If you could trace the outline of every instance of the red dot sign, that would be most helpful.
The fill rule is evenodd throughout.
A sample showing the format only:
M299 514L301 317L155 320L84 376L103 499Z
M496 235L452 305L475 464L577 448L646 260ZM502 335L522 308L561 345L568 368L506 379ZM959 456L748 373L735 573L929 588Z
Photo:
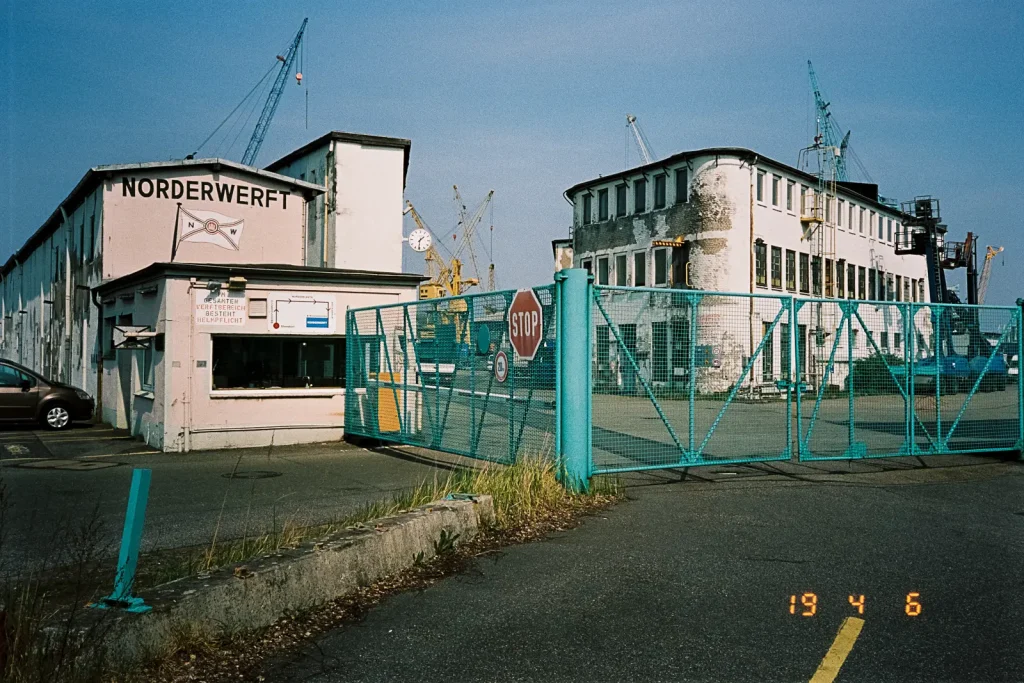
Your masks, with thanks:
M526 360L532 360L540 346L543 335L543 313L541 303L532 289L527 289L516 292L508 312L508 327L511 344L521 359Z

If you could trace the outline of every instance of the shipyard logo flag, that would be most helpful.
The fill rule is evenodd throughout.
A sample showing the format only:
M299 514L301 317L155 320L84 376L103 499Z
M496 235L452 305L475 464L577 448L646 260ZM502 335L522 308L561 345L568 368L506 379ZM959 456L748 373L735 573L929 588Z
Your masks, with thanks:
M205 211L180 208L178 229L179 243L184 242L211 243L226 249L238 250L244 226L244 220L234 218L212 211Z

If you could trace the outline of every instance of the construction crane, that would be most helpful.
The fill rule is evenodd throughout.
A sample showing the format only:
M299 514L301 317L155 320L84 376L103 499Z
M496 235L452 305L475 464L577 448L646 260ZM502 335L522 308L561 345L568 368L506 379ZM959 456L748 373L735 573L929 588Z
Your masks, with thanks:
M428 279L427 283L420 285L420 299L429 299L460 295L464 293L471 287L479 284L479 280L475 278L462 278L462 263L454 254L450 262L446 262L437 249L435 239L425 253L426 275ZM418 228L425 230L434 235L421 216L410 201L406 200L407 207L405 212L411 215Z
M846 162L846 152L848 148L850 133L842 135L829 110L830 103L824 100L812 62L808 60L808 69L815 102L818 133L822 138L821 142L833 157L836 171L836 180L845 181L849 180Z
M469 252L470 260L478 283L481 275L479 268L473 240L478 239L476 229L483 217L494 193L493 189L489 192L473 214L469 216L468 211L457 186L453 184L454 196L459 214L459 224L463 231L463 238L454 255L456 259L465 251ZM492 254L488 253L489 260L488 291L493 291L494 285L494 266L492 258Z
M983 265L978 284L978 304L984 304L991 272L992 259L1005 249L1002 247L994 248L991 246L987 246Z
M298 32L284 55L278 55L277 59L282 63L268 97L241 161L245 165L253 165L257 157L282 95L286 78L294 63L308 21L307 17L303 22ZM302 76L301 71L295 73L297 83L301 86Z
M648 139L637 121L637 117L631 114L626 114L627 126L632 132L636 145L642 161L644 165L651 163L656 158Z

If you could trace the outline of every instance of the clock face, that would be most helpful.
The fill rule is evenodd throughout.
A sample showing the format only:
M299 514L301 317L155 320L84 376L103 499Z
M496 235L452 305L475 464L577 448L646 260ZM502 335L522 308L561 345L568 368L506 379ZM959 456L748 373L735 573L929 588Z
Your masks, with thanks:
M421 252L427 251L430 247L432 242L432 238L430 233L423 229L419 228L410 233L408 240L409 244L414 251Z

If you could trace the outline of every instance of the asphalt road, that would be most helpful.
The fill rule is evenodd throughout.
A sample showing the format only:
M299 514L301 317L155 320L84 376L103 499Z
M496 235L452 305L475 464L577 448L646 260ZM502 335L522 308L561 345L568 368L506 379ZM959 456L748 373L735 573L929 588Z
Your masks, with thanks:
M313 524L335 520L369 502L385 498L435 476L444 476L448 463L459 459L433 461L408 455L371 452L342 443L173 454L156 452L121 432L99 425L59 433L9 428L0 431L0 484L6 488L7 502L0 519L0 570L18 571L60 561L59 554L66 550L65 535L95 520L96 527L89 537L106 555L117 556L133 468L151 468L152 480L143 536L143 551L210 543L215 531L221 540L270 531L286 523Z
M267 681L722 681L809 681L828 651L845 616L863 618L864 626L836 680L841 682L1022 681L1024 671L1024 463L965 457L930 459L771 465L695 470L683 480L674 472L631 476L630 501L585 522L581 528L476 561L474 569L420 592L397 595L371 611L362 623L326 633L301 652L270 662L263 673ZM917 616L907 615L909 594L922 608ZM815 595L813 615L801 604L807 592ZM862 616L850 600L851 595L865 606ZM799 607L790 614L790 600L795 594Z

